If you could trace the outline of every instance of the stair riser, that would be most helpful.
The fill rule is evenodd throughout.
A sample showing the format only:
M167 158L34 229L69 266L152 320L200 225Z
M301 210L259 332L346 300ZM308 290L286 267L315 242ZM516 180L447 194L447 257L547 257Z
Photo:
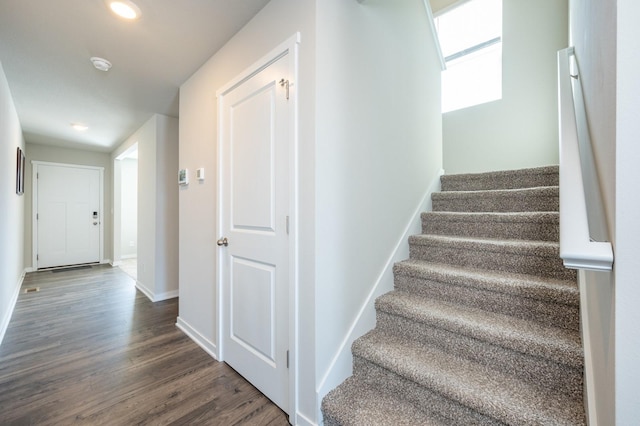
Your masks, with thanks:
M479 194L469 194L462 197L454 193L437 193L432 195L432 205L433 211L442 212L446 211L455 212L526 212L555 211L559 211L559 201L557 196L545 196L517 195L511 196Z
M451 244L426 242L421 244L410 243L410 258L438 263L489 270L494 270L513 273L537 275L544 277L560 279L575 279L575 271L566 269L558 255L552 256L537 255L534 250L515 253L504 251L490 251L479 247L471 249L457 245ZM491 250L497 250L494 246Z
M455 303L473 308L478 308L490 312L508 315L525 320L534 321L543 324L579 331L579 307L552 303L515 295L486 290L478 288L461 286L420 278L395 274L395 289L429 298Z
M404 396L406 400L428 413L434 413L439 416L450 420L451 424L468 425L504 425L501 422L479 413L440 394L411 381L361 357L354 355L354 363L353 372L362 380L375 388L385 392Z
M559 226L557 222L480 222L453 220L449 220L426 214L422 217L422 234L428 234L458 236L480 238L495 238L529 240L548 241L559 241Z
M472 175L445 175L441 177L441 185L442 191L459 191L488 190L526 188L546 186L559 186L559 176L557 167L550 170L547 170L536 173L527 172L523 173L514 172L508 173L489 173L481 175L476 174Z
M412 340L421 344L439 348L458 357L462 357L495 370L507 373L531 384L540 387L542 391L548 388L577 398L581 397L583 384L582 379L582 370L560 364L554 361L508 349L490 342L485 342L434 326L418 322L380 310L376 313L377 321L377 329L390 334Z

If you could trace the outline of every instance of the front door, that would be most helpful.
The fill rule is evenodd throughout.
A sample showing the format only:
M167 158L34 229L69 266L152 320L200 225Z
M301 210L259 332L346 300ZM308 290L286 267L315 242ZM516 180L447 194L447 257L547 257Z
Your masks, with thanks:
M36 202L35 207L36 221L36 263L38 269L51 267L100 262L100 245L101 211L100 200L101 170L95 168L77 167L65 165L41 164L34 164L36 181Z
M220 216L221 220L220 259L223 301L223 328L222 333L223 359L281 408L288 412L289 398L288 372L289 266L289 121L292 117L288 95L288 82L291 66L291 55L286 54L219 96L221 136L221 149L219 159L221 181Z

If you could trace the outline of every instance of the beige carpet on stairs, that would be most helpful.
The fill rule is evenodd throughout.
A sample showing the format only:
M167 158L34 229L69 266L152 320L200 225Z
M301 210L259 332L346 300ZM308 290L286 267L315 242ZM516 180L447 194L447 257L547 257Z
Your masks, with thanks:
M410 259L394 265L395 290L376 299L377 327L355 341L352 348L354 362L353 375L325 397L322 406L324 425L586 425L583 401L583 352L579 331L579 298L575 271L565 269L559 256L558 233L558 166L509 171L442 176L442 191L432 195L433 212L422 213L423 233L409 238Z

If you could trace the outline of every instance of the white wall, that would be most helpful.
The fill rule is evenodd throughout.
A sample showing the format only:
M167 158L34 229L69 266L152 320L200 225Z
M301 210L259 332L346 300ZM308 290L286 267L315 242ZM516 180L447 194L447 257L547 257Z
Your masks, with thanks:
M121 227L120 258L127 258L136 257L137 251L137 194L138 190L137 185L138 178L137 167L137 159L126 158L120 161L121 197L120 196Z
M638 74L640 67L640 29L637 24L640 20L640 3L635 0L617 0L617 77L615 177L615 283L615 382L616 424L624 425L637 423L640 416L640 399L638 391L640 380L640 369L638 365L640 358L640 310L637 306L640 302L640 287L638 283L638 271L640 271L640 258L638 254L638 241L640 241L640 222L637 217L640 206L640 192L637 187L640 180L640 145L638 135L640 135L640 121L637 116L640 109L640 80Z
M579 81L582 85L593 153L599 178L601 195L605 205L605 218L600 218L594 214L590 215L592 231L606 240L615 242L615 200L616 148L614 143L616 136L616 0L570 0L570 45L574 46L580 73ZM589 330L590 356L593 363L593 383L589 390L593 402L590 408L597 417L597 423L602 425L615 424L615 382L615 277L614 273L588 272L580 277L583 284L583 312L588 312L588 318L582 329Z
M381 1L370 0L363 4L353 1L272 0L257 16L180 88L180 168L190 169L191 185L180 189L180 316L177 323L213 355L217 355L216 264L216 106L215 91L297 31L301 34L299 78L293 87L299 94L299 213L298 352L298 406L292 419L295 424L312 424L318 421L319 383L334 367L344 379L351 368L332 363L358 314L425 192L442 166L439 70L422 0ZM207 178L204 182L193 181L193 172L204 166Z
M568 46L568 11L567 0L503 0L503 99L493 102L443 114L444 166L446 173L476 172L540 166L558 163L557 86L556 51Z
M23 253L24 229L24 200L30 195L30 191L25 185L25 194L21 196L16 194L16 158L17 148L25 149L25 145L20 124L2 66L0 62L0 229L0 344L3 338L16 302L20 286L22 282L25 265Z
M104 167L103 210L103 255L106 261L112 260L112 242L110 237L112 233L111 206L111 199L109 195L111 191L111 167L108 153L76 149L64 148L55 146L26 143L26 150L25 200L24 221L25 225L24 240L24 258L28 267L32 267L32 169L31 161L39 161L99 167Z
M216 168L217 107L215 92L249 66L297 32L301 33L299 79L291 89L298 91L299 126L298 131L300 142L298 156L301 166L298 177L300 186L300 207L299 240L301 256L299 276L300 331L298 340L299 396L300 405L291 416L315 418L314 359L314 214L313 210L315 195L313 183L315 138L314 120L315 66L315 0L271 0L262 11L180 87L180 168L188 168L190 173L190 186L180 188L180 243L179 248L180 300L178 324L212 354L217 355L217 343L216 258L217 189ZM205 167L206 178L202 183L194 179L195 169Z
M440 65L423 2L419 0L370 0L361 4L355 1L325 0L318 7L316 186L316 353L319 398L351 373L350 342L359 335L349 335L350 328L358 320L357 314L384 271L385 265L424 194L442 167L442 130L440 108ZM392 290L392 275L384 275L378 291ZM373 303L365 308L369 329L375 325ZM334 360L344 348L348 356ZM400 246L406 250L409 244L404 239Z
M177 248L178 244L177 183L178 119L161 115L155 115L111 153L111 162L134 144L138 142L138 226L137 287L153 301L162 300L178 296L178 281Z

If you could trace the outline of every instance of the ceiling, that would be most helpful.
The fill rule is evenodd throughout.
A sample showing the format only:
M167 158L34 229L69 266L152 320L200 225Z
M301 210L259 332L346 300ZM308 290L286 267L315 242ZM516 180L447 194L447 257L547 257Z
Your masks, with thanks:
M143 13L137 21L126 21L112 14L103 0L0 0L0 61L6 75L25 138L27 142L110 152L156 113L178 117L179 86L184 82L260 10L267 4L269 0L133 0ZM96 70L90 61L93 56L105 58L114 65L109 72ZM72 122L88 125L88 130L80 133L71 127Z

